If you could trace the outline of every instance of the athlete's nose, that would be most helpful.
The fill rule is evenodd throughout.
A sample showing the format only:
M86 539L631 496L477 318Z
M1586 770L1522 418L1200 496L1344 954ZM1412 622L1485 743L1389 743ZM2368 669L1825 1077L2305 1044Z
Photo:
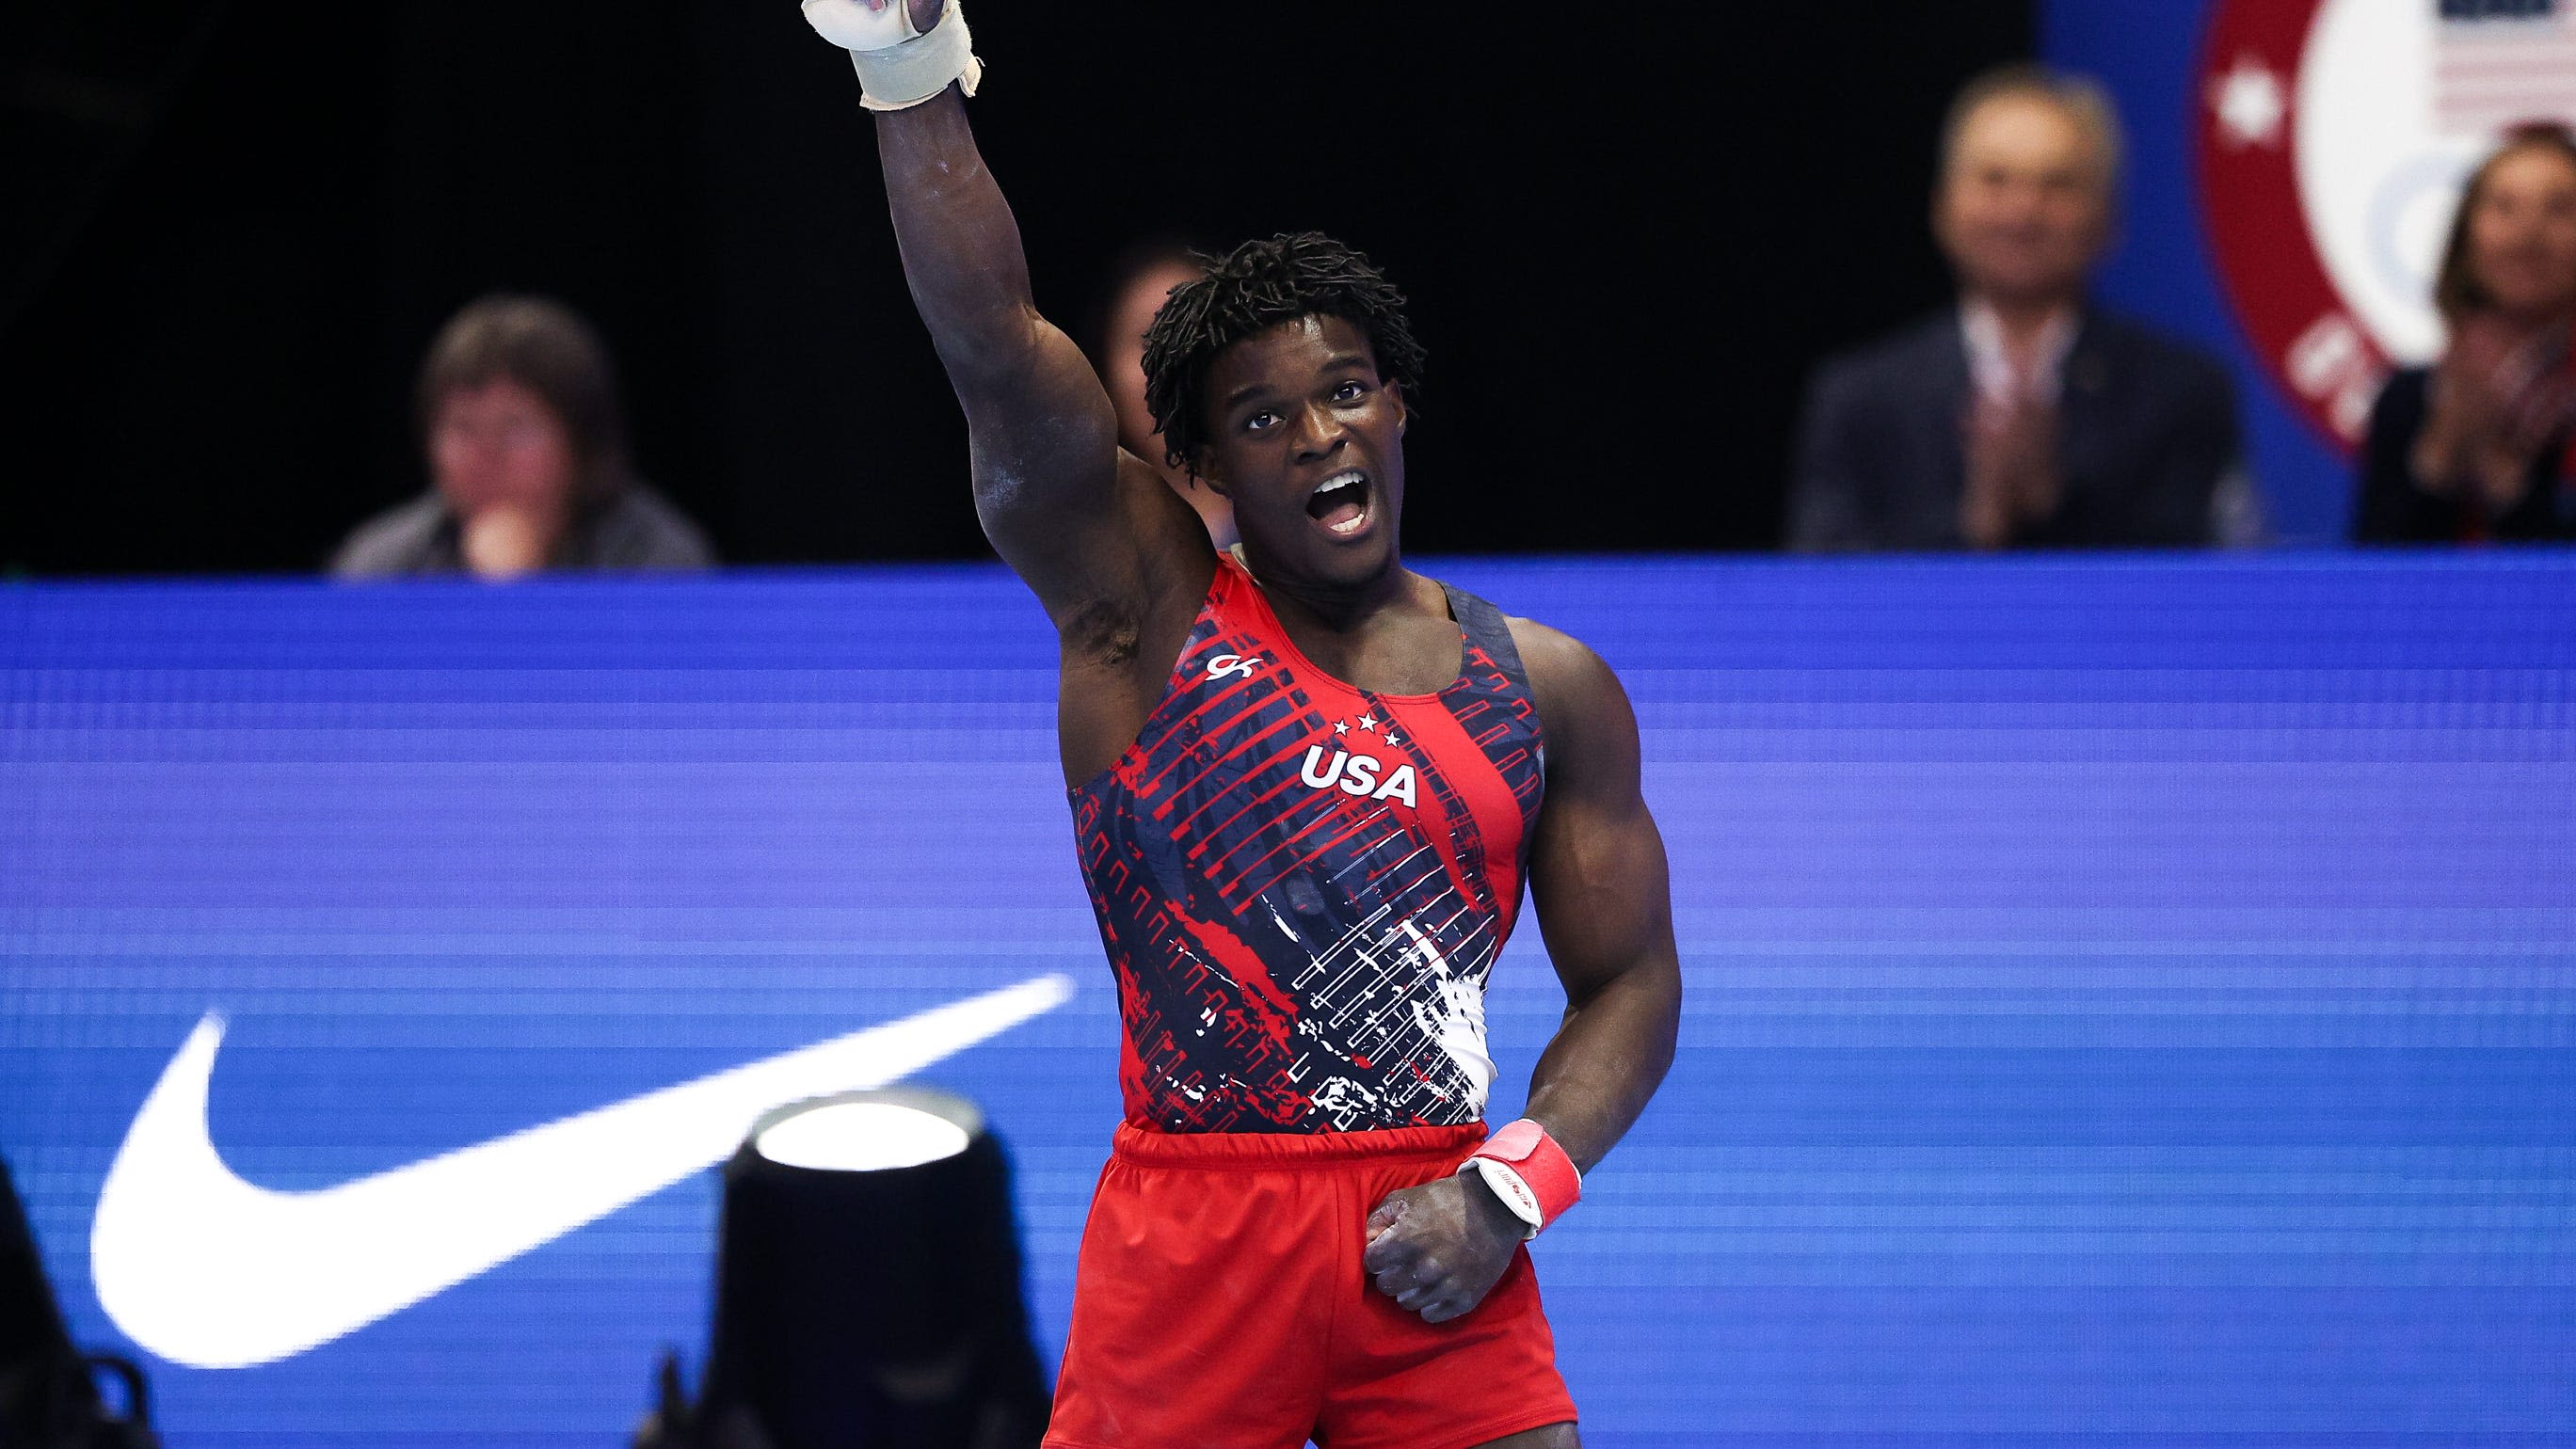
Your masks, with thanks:
M1311 461L1327 456L1347 440L1347 428L1336 410L1319 404L1310 404L1300 412L1297 439L1300 461Z

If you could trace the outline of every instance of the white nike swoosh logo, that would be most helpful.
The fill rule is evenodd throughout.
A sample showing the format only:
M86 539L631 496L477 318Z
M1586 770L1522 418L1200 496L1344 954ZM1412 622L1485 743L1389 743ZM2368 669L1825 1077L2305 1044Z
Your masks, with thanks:
M225 1024L210 1014L192 1031L138 1112L103 1185L91 1235L91 1273L100 1302L119 1329L155 1355L196 1368L251 1367L303 1352L390 1315L666 1187L729 1156L760 1112L795 1099L885 1085L1051 1009L1073 995L1071 979L1052 974L324 1190L286 1193L253 1186L231 1171L212 1147L207 1122L208 1083Z

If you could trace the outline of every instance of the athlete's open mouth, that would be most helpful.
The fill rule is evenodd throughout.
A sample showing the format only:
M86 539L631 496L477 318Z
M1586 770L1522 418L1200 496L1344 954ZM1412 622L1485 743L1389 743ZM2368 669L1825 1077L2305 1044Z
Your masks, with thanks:
M1371 496L1368 477L1360 470L1342 470L1318 485L1309 498L1306 511L1329 531L1336 534L1352 534L1366 525Z

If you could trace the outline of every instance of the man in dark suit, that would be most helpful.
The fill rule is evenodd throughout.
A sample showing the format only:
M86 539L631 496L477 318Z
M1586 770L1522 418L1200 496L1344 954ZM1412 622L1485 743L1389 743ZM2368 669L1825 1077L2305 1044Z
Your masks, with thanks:
M1789 542L1801 550L2179 546L2241 540L2252 531L2230 382L2214 359L2088 304L2085 283L2110 240L2119 164L2118 123L2097 86L2016 66L1972 82L1950 111L1933 229L1959 280L1959 306L1821 366L1811 381L1798 446Z

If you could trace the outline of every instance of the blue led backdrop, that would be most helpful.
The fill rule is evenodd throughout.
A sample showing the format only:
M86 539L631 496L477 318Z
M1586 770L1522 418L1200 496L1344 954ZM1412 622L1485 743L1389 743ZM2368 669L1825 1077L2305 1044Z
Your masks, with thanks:
M1537 1254L1564 1361L1594 1448L1793 1442L2028 1442L2493 1443L2576 1440L2576 562L2523 558L1932 562L1445 562L1437 573L1594 642L1637 699L1651 798L1670 842L1688 993L1681 1058L1656 1105ZM172 1446L623 1444L665 1343L703 1351L719 1154L759 1096L906 1070L979 1100L1013 1153L1042 1351L1059 1351L1083 1207L1117 1113L1113 995L1075 872L1051 733L1053 648L1034 603L997 569L349 589L305 582L17 587L0 593L0 1133L77 1336L147 1362ZM1561 1002L1532 929L1499 965L1490 1010L1507 1119Z

